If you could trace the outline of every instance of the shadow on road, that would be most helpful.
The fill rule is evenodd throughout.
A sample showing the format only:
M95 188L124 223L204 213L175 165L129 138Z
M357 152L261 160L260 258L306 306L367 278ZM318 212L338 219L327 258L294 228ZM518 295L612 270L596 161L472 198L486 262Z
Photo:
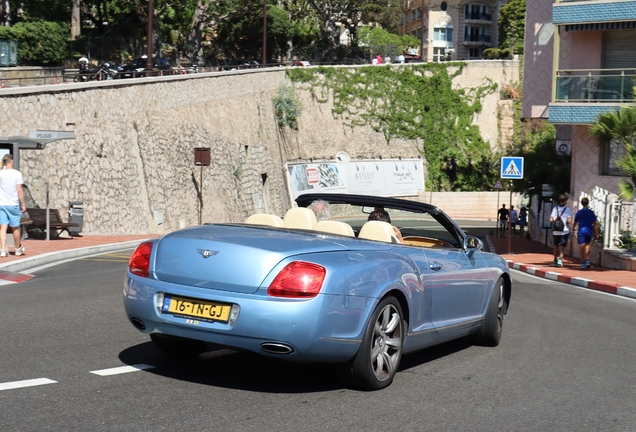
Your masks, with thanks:
M129 348L121 352L118 358L127 365L147 364L155 367L146 372L177 380L212 386L268 393L305 393L331 391L346 388L337 378L335 367L329 364L288 362L247 352L239 352L222 348L212 348L195 359L174 359L157 350L150 341ZM466 338L458 341L454 341L404 356L401 361L400 372L455 353L471 346L470 341Z

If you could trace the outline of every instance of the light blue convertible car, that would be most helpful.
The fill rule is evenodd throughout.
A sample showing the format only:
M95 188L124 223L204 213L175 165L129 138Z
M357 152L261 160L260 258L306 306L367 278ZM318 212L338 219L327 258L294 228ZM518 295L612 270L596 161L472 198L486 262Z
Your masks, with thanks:
M475 344L497 346L511 297L511 280L506 263L500 256L481 251L483 244L478 238L466 235L440 208L423 203L399 199L343 194L305 194L296 199L298 205L282 216L253 214L242 224L209 224L180 230L140 245L131 257L124 286L124 304L129 321L140 331L148 333L157 348L172 356L196 356L205 351L211 343L287 360L335 363L338 374L348 385L368 389L379 389L390 385L398 368L402 355L456 338L471 337ZM330 220L317 220L311 204L329 202Z

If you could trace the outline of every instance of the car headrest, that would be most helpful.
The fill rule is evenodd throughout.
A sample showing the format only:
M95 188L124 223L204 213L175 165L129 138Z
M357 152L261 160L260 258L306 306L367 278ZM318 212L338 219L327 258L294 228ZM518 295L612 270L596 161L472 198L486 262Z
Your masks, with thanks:
M307 208L301 207L296 207L288 210L285 215L283 221L283 225L287 228L308 229L308 230L313 228L317 221L315 215L313 211Z
M263 225L271 226L276 227L283 227L283 220L279 216L268 214L253 214L247 218L245 222L246 224Z
M395 232L391 224L387 222L379 221L368 221L363 225L361 229L358 237L366 239L380 241L389 243L393 243L394 241Z
M328 220L326 221L320 221L315 224L313 228L314 231L318 231L328 233L336 234L353 237L355 236L354 232L351 226L345 222L337 221L332 221Z

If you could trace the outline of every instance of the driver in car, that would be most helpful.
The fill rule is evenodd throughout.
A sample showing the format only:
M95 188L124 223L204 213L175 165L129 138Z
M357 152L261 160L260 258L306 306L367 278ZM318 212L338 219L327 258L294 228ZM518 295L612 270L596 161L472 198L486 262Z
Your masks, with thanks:
M370 221L376 220L377 221L382 221L387 222L391 224L390 216L384 208L380 207L375 207L374 211L370 213L367 220ZM400 243L403 243L403 239L400 231L397 227L393 226L392 227L395 233L396 238L398 239Z

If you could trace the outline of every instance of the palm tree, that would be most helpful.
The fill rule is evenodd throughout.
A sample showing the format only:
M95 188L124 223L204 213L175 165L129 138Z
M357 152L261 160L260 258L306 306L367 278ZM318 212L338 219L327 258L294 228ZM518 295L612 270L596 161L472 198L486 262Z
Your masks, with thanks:
M636 195L636 107L623 107L618 110L610 111L599 115L590 126L589 132L598 142L600 146L609 145L611 141L618 143L624 150L624 155L616 160L616 166L625 172L631 178L631 183L621 179L618 185L622 199L630 199Z

